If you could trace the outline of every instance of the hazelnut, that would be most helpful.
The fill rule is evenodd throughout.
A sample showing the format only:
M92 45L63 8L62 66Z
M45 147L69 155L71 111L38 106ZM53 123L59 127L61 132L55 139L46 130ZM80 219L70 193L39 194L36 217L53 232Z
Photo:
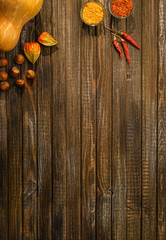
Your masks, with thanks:
M18 54L17 56L16 54L15 61L16 63L20 65L23 64L25 59L23 55L22 54Z
M6 81L8 77L8 74L7 73L2 71L1 73L0 71L0 81Z
M2 57L0 59L0 67L4 67L4 66L8 65L8 60Z
M32 70L27 70L26 73L26 77L29 79L34 79L35 77L35 72Z
M22 79L18 79L16 82L16 85L19 87L24 87L25 83L26 82Z
M10 71L10 76L13 78L17 78L20 72L18 68L16 67L12 67L12 69Z
M0 85L0 89L3 91L7 91L9 89L10 85L6 80L5 82L1 82Z

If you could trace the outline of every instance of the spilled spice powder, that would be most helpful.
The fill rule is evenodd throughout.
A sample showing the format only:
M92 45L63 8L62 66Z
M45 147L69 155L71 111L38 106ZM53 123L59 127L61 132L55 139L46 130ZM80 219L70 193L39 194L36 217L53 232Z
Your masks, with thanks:
M118 17L124 17L128 16L131 12L133 8L133 2L130 0L113 0L111 5L111 9L113 14Z
M99 23L103 20L104 16L104 10L103 8L99 3L95 2L88 2L84 7L82 11L82 17L85 22L91 25L95 25Z

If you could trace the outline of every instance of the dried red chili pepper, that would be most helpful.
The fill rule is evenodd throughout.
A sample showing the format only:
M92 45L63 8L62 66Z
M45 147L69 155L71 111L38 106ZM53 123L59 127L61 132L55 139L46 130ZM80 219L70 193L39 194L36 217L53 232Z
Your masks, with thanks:
M122 60L122 50L120 44L116 39L116 36L114 36L113 42L115 49L119 52L120 56L120 60Z
M113 35L118 37L121 41L123 49L126 59L128 63L129 65L130 63L130 59L129 52L128 48L127 43L124 39L117 35L118 34L110 33ZM106 29L110 30L111 32L112 30L106 27Z
M129 65L130 63L130 59L129 52L127 44L125 40L121 39L121 41L123 49L126 59L128 63Z
M139 49L140 49L140 47L132 37L132 36L124 32L119 31L111 29L107 27L105 28L112 32L114 32L118 34L119 34L133 45Z
M139 49L140 49L140 47L136 42L131 36L131 35L128 34L124 32L121 32L122 37L126 39L128 41L133 45Z

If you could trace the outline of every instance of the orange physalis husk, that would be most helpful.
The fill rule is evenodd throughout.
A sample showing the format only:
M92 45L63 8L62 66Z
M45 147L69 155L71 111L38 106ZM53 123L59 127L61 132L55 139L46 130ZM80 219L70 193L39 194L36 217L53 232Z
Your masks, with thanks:
M24 48L24 52L27 58L30 62L34 64L36 62L40 55L40 47L39 43L35 42L27 42L29 43L25 43Z
M46 46L53 46L57 44L58 44L58 40L57 42L49 33L45 32L44 32L39 36L38 40L40 43Z

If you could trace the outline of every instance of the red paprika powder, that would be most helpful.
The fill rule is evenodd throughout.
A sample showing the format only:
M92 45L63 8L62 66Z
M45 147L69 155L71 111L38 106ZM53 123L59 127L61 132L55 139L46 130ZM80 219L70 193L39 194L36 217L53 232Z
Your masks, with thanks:
M111 10L114 15L118 17L124 17L128 16L131 12L133 8L133 2L130 0L113 0L111 4Z

